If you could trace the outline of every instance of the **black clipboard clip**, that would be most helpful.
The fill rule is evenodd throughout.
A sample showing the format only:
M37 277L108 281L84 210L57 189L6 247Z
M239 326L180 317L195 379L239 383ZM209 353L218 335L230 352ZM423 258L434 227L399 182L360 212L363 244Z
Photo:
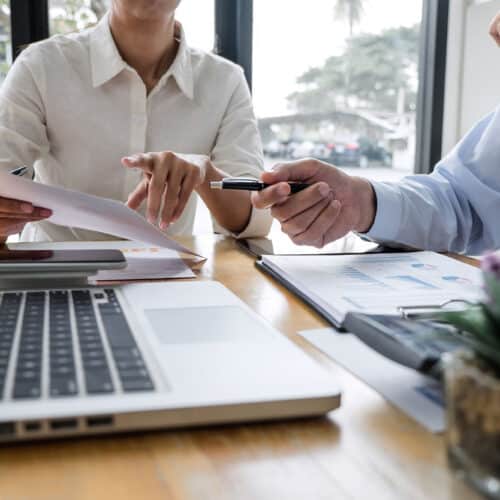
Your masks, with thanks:
M436 312L443 312L446 307L453 304L462 304L465 306L475 306L479 304L463 299L451 299L440 304L412 306L401 306L396 309L403 319L434 319Z

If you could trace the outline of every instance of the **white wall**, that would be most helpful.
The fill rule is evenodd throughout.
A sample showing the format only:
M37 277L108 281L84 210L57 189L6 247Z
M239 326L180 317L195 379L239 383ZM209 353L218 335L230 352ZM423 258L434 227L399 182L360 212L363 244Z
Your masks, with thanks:
M488 35L488 27L491 19L500 9L500 0L450 0L450 21L448 39L448 55L446 81L446 91L443 144L443 154L446 154L471 127L475 122L500 104L500 50Z

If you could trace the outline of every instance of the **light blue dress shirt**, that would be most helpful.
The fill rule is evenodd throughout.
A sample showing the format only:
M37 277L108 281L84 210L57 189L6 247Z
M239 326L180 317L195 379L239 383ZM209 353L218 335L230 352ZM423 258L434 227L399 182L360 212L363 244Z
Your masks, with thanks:
M462 140L449 155L442 160L431 175L417 175L408 177L397 183L372 182L377 198L377 214L373 225L367 236L377 241L438 251L450 251L477 255L489 250L500 249L500 108L480 121Z

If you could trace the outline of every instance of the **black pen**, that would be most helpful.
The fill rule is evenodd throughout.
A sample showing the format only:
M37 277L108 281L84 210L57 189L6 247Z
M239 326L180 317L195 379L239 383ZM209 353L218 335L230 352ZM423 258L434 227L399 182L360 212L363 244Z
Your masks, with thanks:
M210 182L211 189L245 190L248 191L260 191L272 185L266 184L254 179L234 177L236 178L226 178L221 181L216 181ZM297 193L309 187L309 184L298 182L288 182L291 189L291 194Z

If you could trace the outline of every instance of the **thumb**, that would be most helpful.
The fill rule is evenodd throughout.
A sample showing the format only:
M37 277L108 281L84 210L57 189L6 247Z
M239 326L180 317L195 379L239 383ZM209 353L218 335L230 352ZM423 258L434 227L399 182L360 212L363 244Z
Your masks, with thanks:
M303 160L299 161L291 162L275 165L272 171L268 172L264 172L261 176L262 182L269 184L274 184L279 182L302 181L306 181L315 175L318 169L318 167L314 161L310 160Z

